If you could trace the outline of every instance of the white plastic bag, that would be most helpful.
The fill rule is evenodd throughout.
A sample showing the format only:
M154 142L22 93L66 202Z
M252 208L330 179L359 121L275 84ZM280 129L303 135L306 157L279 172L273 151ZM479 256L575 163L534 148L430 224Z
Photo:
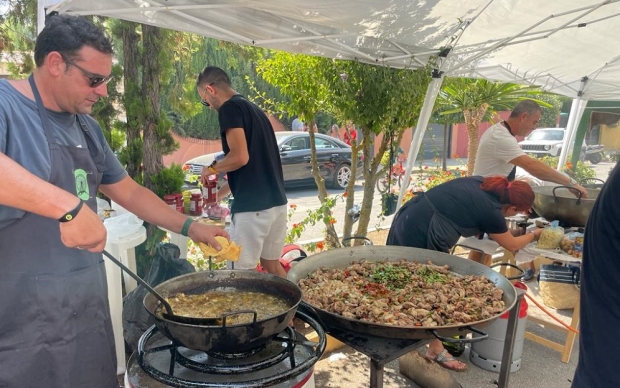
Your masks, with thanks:
M559 226L559 221L553 221L550 226L545 227L541 233L537 244L537 248L544 249L552 249L559 248L561 242L563 238L565 233L563 228Z
M106 227L108 234L108 241L113 242L117 241L138 231L144 222L132 213L126 213L118 216L109 218L104 221L104 226Z
M214 204L206 210L206 212L209 218L218 219L224 219L229 215L230 211L231 210L227 207L222 206L218 204Z

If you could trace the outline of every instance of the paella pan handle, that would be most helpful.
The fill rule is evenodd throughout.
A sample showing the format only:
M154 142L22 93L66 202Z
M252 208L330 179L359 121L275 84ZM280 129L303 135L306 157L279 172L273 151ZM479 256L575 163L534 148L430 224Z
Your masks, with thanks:
M328 326L324 324L320 317L314 308L308 303L302 301L299 306L298 311L300 311L304 312L312 318L318 321L318 322L322 328L328 328Z
M444 337L438 334L436 330L427 330L438 339L444 342L457 343L470 343L479 342L488 339L489 334L482 331L471 326L467 326L458 330L468 330L481 336L478 337L466 338L462 338Z
M556 205L559 201L559 200L555 193L556 190L560 188L565 188L569 190L574 192L577 196L577 198L576 205L580 205L582 194L580 191L573 187L569 186L558 186L553 188L552 192Z
M597 178L584 178L578 183L581 185L585 184L585 183L593 181L602 184L606 183L605 182L604 180Z
M253 314L253 321L249 324L255 324L257 320L257 312L253 310L237 310L239 311L235 311L227 313L221 315L222 323L222 327L226 327L227 325L227 318L232 315L249 314Z
M493 264L488 268L492 268L504 266L510 267L519 271L519 275L514 276L510 277L505 277L509 280L517 280L522 278L525 271L521 268L511 263L506 263L502 262L502 263Z
M352 245L351 241L356 240L362 240L362 244L365 245L373 245L372 240L366 237L362 236L353 236L349 237L343 238L341 242L344 247L348 247Z

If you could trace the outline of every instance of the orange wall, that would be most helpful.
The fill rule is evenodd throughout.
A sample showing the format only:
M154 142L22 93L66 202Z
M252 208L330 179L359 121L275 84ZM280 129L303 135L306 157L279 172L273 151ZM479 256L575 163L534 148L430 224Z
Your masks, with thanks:
M452 136L450 148L449 158L467 158L468 136L466 125L463 122L458 124L453 124L452 129ZM486 130L491 127L495 123L486 122L480 123L478 135L480 139ZM510 111L497 112L501 119L504 120L508 118L510 114ZM517 139L521 141L522 137Z
M182 137L173 133L172 136L179 144L179 149L173 153L163 157L163 162L165 166L169 167L172 163L183 164L190 159L206 154L217 152L222 150L221 140L205 140L186 137ZM286 129L283 124L274 117L270 115L268 116L275 132L287 130Z

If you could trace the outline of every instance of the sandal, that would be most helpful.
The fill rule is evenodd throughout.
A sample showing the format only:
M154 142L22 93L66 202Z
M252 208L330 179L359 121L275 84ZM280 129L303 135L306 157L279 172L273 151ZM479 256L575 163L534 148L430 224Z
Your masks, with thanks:
M448 351L445 349L433 358L433 357L428 356L428 348L422 356L428 360L436 362L437 364L446 369L458 372L463 372L467 370L467 364L464 363L449 355ZM460 364L454 365L448 365L448 363L456 361Z

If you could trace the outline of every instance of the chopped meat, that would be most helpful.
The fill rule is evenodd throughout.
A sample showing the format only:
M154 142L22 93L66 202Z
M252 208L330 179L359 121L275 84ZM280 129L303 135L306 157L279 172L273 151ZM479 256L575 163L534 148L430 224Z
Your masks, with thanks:
M467 324L494 317L504 312L503 290L497 287L486 276L462 276L451 273L449 265L437 266L428 261L426 264L402 260L398 262L373 262L367 261L351 262L349 267L343 268L318 269L299 282L305 301L314 306L350 318L375 323L406 327L433 327L450 325Z

